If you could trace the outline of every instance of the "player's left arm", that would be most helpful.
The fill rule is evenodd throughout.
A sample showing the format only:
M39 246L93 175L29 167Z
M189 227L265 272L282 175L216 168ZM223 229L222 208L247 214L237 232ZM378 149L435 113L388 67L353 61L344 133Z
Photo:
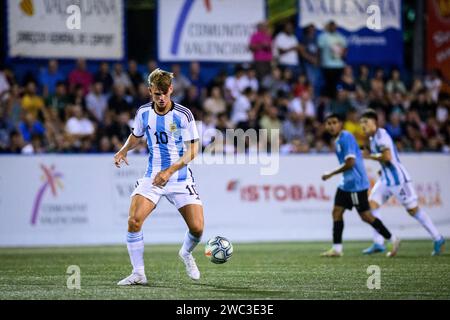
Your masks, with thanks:
M168 168L159 172L154 178L153 185L158 186L164 186L173 174L184 167L196 157L198 153L199 149L199 140L197 139L186 143L186 151L180 159L174 163Z
M387 164L391 162L392 158L392 154L389 148L386 148L381 151L382 152L371 154L368 156L368 160L369 159L380 162L384 164Z

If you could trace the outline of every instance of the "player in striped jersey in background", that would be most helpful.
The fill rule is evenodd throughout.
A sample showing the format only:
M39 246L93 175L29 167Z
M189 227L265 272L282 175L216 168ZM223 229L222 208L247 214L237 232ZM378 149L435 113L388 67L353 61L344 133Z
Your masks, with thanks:
M408 212L413 217L424 227L431 236L433 240L433 248L432 255L438 255L443 252L445 241L443 237L438 231L429 216L423 209L418 206L418 198L412 184L412 180L407 170L400 161L396 147L391 137L385 129L378 127L378 120L377 113L373 110L368 109L362 115L360 121L363 131L370 140L370 151L365 149L363 154L365 158L380 162L382 169L381 176L373 188L370 193L369 200L372 213L375 217L380 217L379 209L391 196L395 196ZM375 231L374 236L374 242L372 246L363 251L366 254L370 254L384 251L384 238Z
M188 276L194 280L200 279L200 273L191 253L200 241L204 226L203 207L196 188L189 162L193 160L199 151L199 137L194 118L189 109L173 102L170 97L173 90L172 82L173 74L156 68L148 77L149 91L153 101L142 106L137 110L132 131L125 144L114 157L115 164L118 168L124 161L128 166L127 153L137 146L141 138L146 137L149 153L148 165L144 177L138 180L136 188L131 196L131 203L128 223L127 246L133 270L131 275L120 281L117 285L125 285L148 284L144 270L144 245L142 227L145 220L156 207L161 197L165 196L180 212L188 227L183 244L179 252L179 256L185 265Z

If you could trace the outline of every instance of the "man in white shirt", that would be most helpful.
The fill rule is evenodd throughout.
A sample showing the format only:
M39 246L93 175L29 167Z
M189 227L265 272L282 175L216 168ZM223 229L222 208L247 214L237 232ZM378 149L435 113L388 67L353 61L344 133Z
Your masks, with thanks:
M254 94L253 90L249 87L247 87L242 94L236 100L233 105L232 110L231 121L235 127L238 123L247 121L248 119L248 112L251 108L251 104Z
M92 138L95 132L95 128L92 122L87 118L85 116L82 109L78 104L73 107L73 116L67 121L66 128L66 132L73 146L79 148L81 145L81 140L88 138Z
M280 66L288 68L292 70L295 76L299 73L299 55L298 57L299 42L294 32L294 27L291 22L287 22L284 27L283 31L282 31L275 37L274 44L274 55L277 59Z

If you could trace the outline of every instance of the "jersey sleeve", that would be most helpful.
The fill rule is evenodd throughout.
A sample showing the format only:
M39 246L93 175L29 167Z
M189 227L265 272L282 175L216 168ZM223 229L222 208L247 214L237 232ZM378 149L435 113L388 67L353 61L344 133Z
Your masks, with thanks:
M145 133L144 130L142 115L139 111L135 113L136 114L131 132L132 132L133 135L139 138L143 137Z
M377 148L381 151L383 151L390 148L392 144L392 140L388 133L384 131L385 132L380 132L380 134L375 137L375 140Z
M355 139L351 134L348 134L343 137L345 138L341 140L341 148L343 153L344 159L351 158L356 158L357 150L358 146Z
M197 128L195 119L192 116L192 119L186 119L183 126L182 131L182 138L183 142L191 142L199 139L199 134Z

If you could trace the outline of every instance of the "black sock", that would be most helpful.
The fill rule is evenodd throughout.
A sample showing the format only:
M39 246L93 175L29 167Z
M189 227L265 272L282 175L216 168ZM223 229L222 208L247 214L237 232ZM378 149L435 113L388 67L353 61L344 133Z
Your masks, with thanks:
M373 228L385 238L385 239L389 240L391 237L392 236L388 229L386 228L382 222L382 221L377 218L376 218L372 224L371 224Z
M333 228L333 244L341 244L342 242L342 237L344 225L344 221L342 220L340 221L334 221Z

